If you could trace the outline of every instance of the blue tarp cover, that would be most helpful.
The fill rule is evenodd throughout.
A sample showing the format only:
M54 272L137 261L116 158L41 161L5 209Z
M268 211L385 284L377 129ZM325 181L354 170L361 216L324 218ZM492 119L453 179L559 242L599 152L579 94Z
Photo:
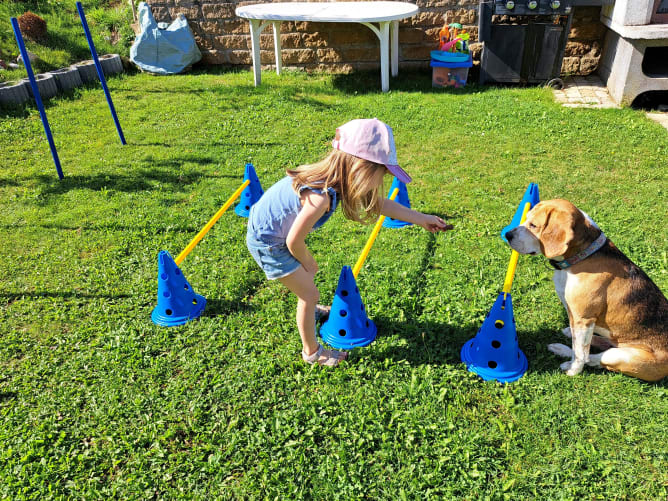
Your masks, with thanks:
M158 24L155 20L148 4L141 2L138 7L138 13L141 31L135 40L130 50L130 60L145 71L164 75L179 73L190 65L195 63L201 59L201 55L185 17L179 16L168 27L162 28L165 23Z

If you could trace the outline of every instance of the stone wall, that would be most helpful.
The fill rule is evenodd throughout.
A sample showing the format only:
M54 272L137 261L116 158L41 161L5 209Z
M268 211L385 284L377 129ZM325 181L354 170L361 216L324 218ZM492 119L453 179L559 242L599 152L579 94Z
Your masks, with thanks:
M308 71L349 72L354 70L375 69L379 67L379 45L377 37L367 28L357 24L337 23L283 22L281 28L283 67L301 68ZM194 33L206 64L250 65L252 60L248 21L235 16L236 7L261 2L204 0L153 0L150 4L157 22L170 22L179 12L185 15ZM465 0L415 0L421 11L412 18L399 22L400 50L400 69L423 68L428 66L429 52L437 47L438 32L444 23L460 22L470 32L472 40L477 40L477 1ZM585 75L594 71L598 65L605 28L599 20L600 7L576 8L562 69L564 73ZM272 30L268 26L261 36L261 58L263 66L270 67L274 62ZM472 44L474 59L479 59L480 44Z

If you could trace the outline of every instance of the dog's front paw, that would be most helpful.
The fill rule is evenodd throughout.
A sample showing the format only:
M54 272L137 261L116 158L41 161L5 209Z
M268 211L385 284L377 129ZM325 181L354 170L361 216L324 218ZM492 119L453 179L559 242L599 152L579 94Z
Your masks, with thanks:
M568 371L570 370L572 365L572 361L570 360L566 362L564 362L561 364L560 365L560 369L563 371Z
M569 376L574 376L581 373L585 364L577 360L570 360L563 363L559 367Z
M547 349L558 356L571 358L573 353L571 348L565 345L558 343L548 344Z

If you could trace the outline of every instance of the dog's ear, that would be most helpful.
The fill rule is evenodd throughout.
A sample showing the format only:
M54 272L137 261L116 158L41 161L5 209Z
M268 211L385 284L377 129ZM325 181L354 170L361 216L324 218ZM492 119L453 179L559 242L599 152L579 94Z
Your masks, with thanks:
M546 220L539 239L543 255L549 259L560 256L564 256L567 252L570 244L574 238L574 220L567 213L553 209L548 212Z

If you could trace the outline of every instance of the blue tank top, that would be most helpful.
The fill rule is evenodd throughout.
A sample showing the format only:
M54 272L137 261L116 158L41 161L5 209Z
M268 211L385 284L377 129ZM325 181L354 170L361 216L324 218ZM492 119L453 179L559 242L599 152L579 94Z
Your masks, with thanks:
M267 243L268 245L285 244L287 236L296 218L302 207L300 200L300 195L295 192L292 186L293 177L287 176L269 188L251 208L249 214L248 229L257 240ZM337 206L337 192L331 187L326 190L330 198L330 206L328 210L314 225L312 231L320 227L330 218ZM305 186L300 189L300 194L304 189L309 189L316 193L323 193L324 190Z

